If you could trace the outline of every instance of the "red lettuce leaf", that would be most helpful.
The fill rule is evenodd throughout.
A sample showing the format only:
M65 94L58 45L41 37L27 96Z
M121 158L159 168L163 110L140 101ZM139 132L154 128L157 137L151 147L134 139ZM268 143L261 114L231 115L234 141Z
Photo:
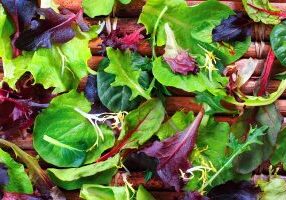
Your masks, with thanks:
M185 171L191 167L191 166L188 160L188 155L193 149L195 145L197 134L197 132L204 114L203 109L197 116L191 125L184 131L182 133L178 133L172 137L168 138L162 142L156 141L149 147L146 148L140 151L151 157L157 158L159 162L157 168L157 174L166 185L171 187L171 186L175 187L176 191L180 190L182 185L182 181L180 178L180 170Z
M0 163L0 187L4 185L8 184L9 181L8 170L6 166L4 164Z
M41 47L47 48L51 48L52 43L65 43L71 40L75 36L75 32L72 26L73 22L79 22L82 30L86 30L86 26L82 22L82 11L80 11L76 14L66 9L61 10L60 14L56 13L52 8L48 8L46 9L38 9L37 12L40 16L44 17L44 19L39 18L32 21L29 29L23 31L19 36L15 42L15 46L19 49L29 51L33 51Z
M260 191L260 189L256 187L253 183L245 181L237 182L237 183L230 181L226 183L215 187L208 193L208 197L210 197L210 199L217 200L231 199L234 200L256 200Z
M24 0L1 0L1 2L6 11L10 17L14 25L15 31L15 32L12 39L13 53L14 57L15 57L21 54L21 51L15 47L15 42L19 36L21 31L25 29L26 27L30 26L32 19L35 16L37 7L37 1L35 0L28 0L30 1Z
M244 41L249 35L250 37L252 32L252 28L251 24L253 23L246 14L242 13L243 12L238 12L236 15L232 15L228 18L222 21L220 25L219 25L213 29L212 34L213 41L218 42L227 42Z

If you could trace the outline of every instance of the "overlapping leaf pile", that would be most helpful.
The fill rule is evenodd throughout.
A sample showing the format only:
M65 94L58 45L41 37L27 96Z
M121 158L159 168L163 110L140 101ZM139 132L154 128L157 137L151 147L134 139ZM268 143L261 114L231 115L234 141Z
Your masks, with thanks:
M265 161L269 161L275 166L279 163L286 167L285 131L282 127L283 119L274 103L286 89L285 72L274 76L281 81L279 88L270 94L266 91L275 57L286 67L286 51L284 39L286 34L285 13L273 7L268 1L252 0L242 0L247 13L235 12L225 5L215 0L209 0L191 8L184 0L147 0L140 15L138 23L143 27L128 35L110 23L110 17L103 23L90 27L83 18L83 12L90 17L107 16L115 11L117 3L128 4L131 0L113 0L99 1L83 0L81 8L70 10L58 6L51 1L42 2L23 0L2 1L0 7L0 56L3 62L4 78L0 92L0 134L5 139L0 139L0 196L4 199L66 199L58 187L67 190L80 189L80 198L94 200L118 199L123 200L151 200L155 198L141 185L135 190L128 181L129 170L138 170L145 171L149 178L156 177L162 181L166 188L185 192L185 199L234 199L286 199L286 182L277 175L276 171L270 170L269 178L253 181L250 176ZM241 89L254 73L258 62L253 59L238 61L249 49L254 21L275 25L270 37L271 45L259 83L251 95L244 94ZM179 111L170 116L165 109L165 96L171 96L170 87L177 88L193 94L201 108L199 113ZM19 132L22 138L32 133L34 148L41 159L50 164L50 168L43 170L38 163L37 158L30 156L14 144L4 140L19 136ZM99 36L102 43L100 54L105 56L95 72L88 67L88 61L92 56L89 46L89 41ZM138 53L138 47L143 40L149 40L153 56L147 57ZM237 116L237 120L232 124L216 121L215 115L219 113ZM124 186L111 185L112 180L119 169L123 175ZM81 80L88 76L84 92L76 90ZM155 51L157 47L165 48L162 55ZM225 107L226 103L240 106L231 108ZM15 152L15 159L7 152Z

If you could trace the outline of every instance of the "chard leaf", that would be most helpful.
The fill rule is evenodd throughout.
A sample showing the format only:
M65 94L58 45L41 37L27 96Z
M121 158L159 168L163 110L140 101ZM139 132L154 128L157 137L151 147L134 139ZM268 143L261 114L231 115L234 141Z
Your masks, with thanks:
M8 173L9 178L7 182L4 181L4 185L3 189L8 192L14 192L19 193L32 194L33 192L33 187L29 178L25 171L24 166L20 164L13 160L13 158L7 153L0 148L0 163L5 165L3 166L5 166ZM3 178L1 175L0 178L1 179L3 179ZM5 175L4 177L4 180L5 180ZM7 179L8 177L6 177L6 181Z
M205 51L197 45L199 45L212 52L226 65L231 63L241 57L247 50L250 44L249 38L242 42L231 43L235 52L234 56L228 47L212 41L212 31L216 26L220 24L222 20L227 18L235 13L230 8L216 1L206 1L196 6L190 7L187 4L184 0L148 0L144 7L139 19L139 23L143 23L147 31L150 34L155 32L156 40L156 44L159 46L165 45L166 41L164 27L165 23L168 23L173 31L178 45L182 48L189 51L190 54L196 56L197 63L204 66L205 56ZM159 25L157 22L161 13L162 16ZM164 14L162 15L162 10L166 10ZM156 24L158 25L156 31L155 28Z
M254 20L256 22L261 22L265 24L279 24L281 21L279 17L279 16L272 15L268 13L254 8L253 6L257 7L258 8L263 9L266 11L275 12L279 12L280 10L274 7L270 4L269 0L242 0L243 5L246 11L250 18Z
M42 197L47 199L54 198L61 200L65 200L65 198L61 192L57 187L53 185L46 172L46 171L42 170L36 158L31 156L22 150L16 145L8 141L1 139L0 140L0 147L11 148L15 154L25 165L28 168L29 176L34 185L39 191Z
M162 141L163 142L156 141L149 147L142 150L145 154L151 157L157 158L159 162L157 166L157 173L166 186L174 187L176 191L180 191L182 185L182 181L179 176L180 174L180 170L185 171L190 168L190 164L188 160L188 156L195 146L196 139L198 130L202 119L205 112L201 111L197 116L193 122L193 123L188 126L184 131Z
M103 1L97 0L83 0L82 7L83 5L84 13L86 14L90 17L94 17L104 15L108 15L110 14L112 10L116 0L107 0ZM122 3L124 4L128 4L132 1L130 0L118 0Z
M251 36L252 32L252 26L251 26L253 22L244 14L244 13L240 12L230 16L228 18L223 20L220 25L217 26L213 29L212 34L213 41L218 42L227 42L244 41L246 38Z
M136 109L130 112L125 118L124 124L116 145L107 153L98 159L97 161L103 161L110 157L111 157L120 152L121 150L128 149L138 148L139 146L143 144L151 138L158 130L164 118L165 112L164 108L161 101L157 99L152 99L141 105Z
M110 131L102 129L104 136L106 133L108 141L98 137L97 131L90 121L77 111L77 109L83 112L89 112L91 108L90 104L83 95L78 93L75 90L59 96L53 99L49 107L40 114L36 119L34 129L33 139L34 147L41 157L47 162L60 167L77 167L81 165L86 161L89 162L91 158L97 158L104 151L114 144L114 135Z
M194 116L193 112L185 113L182 111L177 111L170 119L162 124L160 128L156 134L158 136L161 141L168 138L172 136L178 132L182 131L194 120Z
M105 72L106 67L108 67L109 63L108 59L104 59L100 64L97 75L97 80L98 94L101 102L110 110L114 112L124 111L128 111L134 109L141 102L142 98L138 97L130 101L131 95L131 90L126 86L117 86L115 87L110 85L115 81L115 75L108 73ZM148 87L149 83L149 75L142 71L140 75L141 85L143 82L145 87ZM138 56L137 62L143 59L144 58L140 56L139 58ZM131 55L135 55L137 54L133 54ZM135 62L132 63L135 64Z
M280 61L282 65L286 66L286 58L285 60L286 54L286 47L284 43L284 38L286 35L286 23L284 20L283 22L275 26L272 31L270 37L271 46L278 60Z
M150 94L152 87L152 83L150 86L148 90L147 90L141 86L139 81L140 79L141 70L139 69L137 70L133 68L132 55L132 53L128 50L124 53L123 53L119 50L115 50L111 48L107 48L107 54L110 61L110 63L108 67L104 69L105 72L116 75L115 76L115 81L110 85L113 86L127 86L131 91L131 96L129 100L134 100L137 96L141 96L148 100L151 99Z
M47 172L48 172L48 174L55 184L59 185L58 186L67 190L72 190L81 188L84 184L109 184L114 174L116 173L118 164L120 159L120 158L119 154L103 162L96 163L77 168L61 169L49 168Z
M259 199L264 200L271 200L273 199L282 200L286 198L286 181L278 177L270 177L270 180L268 181L260 180L259 179L257 183L261 190L262 191L259 196Z

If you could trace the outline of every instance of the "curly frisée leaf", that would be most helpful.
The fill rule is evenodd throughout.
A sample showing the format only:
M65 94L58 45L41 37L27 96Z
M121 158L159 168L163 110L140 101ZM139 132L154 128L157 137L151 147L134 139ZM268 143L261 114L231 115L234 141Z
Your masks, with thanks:
M77 167L81 165L85 162L87 155L95 149L99 151L95 154L100 154L111 145L105 144L110 142L110 140L107 141L99 137L98 131L88 119L76 110L78 109L82 112L89 112L91 108L91 104L86 100L83 94L78 94L75 90L68 93L54 98L49 107L40 114L36 119L34 129L33 139L34 147L41 157L47 162L60 167Z

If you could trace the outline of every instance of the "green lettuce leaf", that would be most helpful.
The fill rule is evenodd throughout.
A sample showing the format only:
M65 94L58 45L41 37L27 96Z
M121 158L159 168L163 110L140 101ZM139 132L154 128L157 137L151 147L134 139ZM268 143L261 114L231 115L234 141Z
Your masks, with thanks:
M116 50L109 47L108 49L107 47L107 54L110 61L110 62L109 66L103 70L108 73L113 74L115 75L115 79L111 86L127 86L131 91L131 96L129 100L132 100L138 96L141 96L148 100L151 99L150 93L152 89L153 85L153 84L150 85L148 90L142 87L140 83L141 69L134 69L133 64L132 53L128 50L124 53L119 50Z
M157 132L156 134L159 138L161 141L167 138L172 136L177 133L186 129L189 124L194 120L194 116L193 112L185 113L182 111L178 111L168 120L162 124L160 128Z
M257 184L260 188L262 192L260 193L259 198L261 200L282 200L286 199L286 181L278 177L270 177L270 180L268 181L262 180L258 180Z
M97 0L83 0L82 7L83 5L84 13L86 14L90 17L94 17L104 15L109 15L111 12L115 3L115 0L103 0L105 1ZM123 4L128 4L132 1L130 0L118 0Z
M109 184L114 174L116 173L118 164L119 164L120 157L121 156L117 155L105 161L92 164L77 168L61 169L50 168L47 170L48 174L55 184L62 188L66 189L67 190L72 190L81 188L83 184Z
M138 188L138 190L136 194L136 200L155 200L155 199L141 184Z
M262 12L248 5L249 4L250 4L256 7L270 11L275 11L273 12L281 11L270 4L269 0L242 0L243 5L246 11L250 18L254 20L256 22L261 22L265 24L279 24L281 21L279 17L278 16L270 15L265 12Z
M114 142L114 136L112 132L105 128L102 129L104 135L106 135L106 139L99 138L97 131L90 121L77 110L79 110L86 113L90 111L91 105L84 96L83 94L79 94L74 90L66 94L61 95L53 99L48 108L44 110L41 114L36 117L34 128L33 141L34 147L41 157L47 162L60 167L77 167L81 165L85 162L90 162L90 159L95 159L100 156L101 153L112 146Z
M8 170L9 180L8 184L4 186L3 191L20 193L31 194L33 193L33 187L29 178L25 171L24 166L20 164L13 160L13 158L7 153L0 148L0 163L4 164L7 168Z

